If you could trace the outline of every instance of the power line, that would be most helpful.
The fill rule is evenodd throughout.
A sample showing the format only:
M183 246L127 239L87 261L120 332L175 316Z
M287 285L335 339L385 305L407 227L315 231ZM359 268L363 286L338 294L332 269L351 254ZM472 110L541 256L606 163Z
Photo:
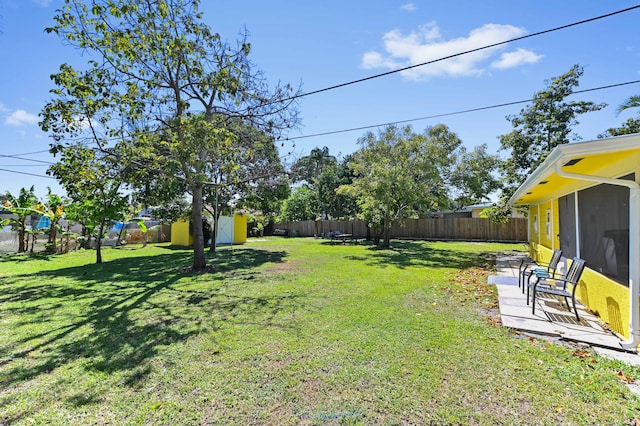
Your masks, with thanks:
M0 171L18 174L33 176L47 178L53 179L55 180L57 178L50 176L46 175L42 175L25 172L16 171L12 170L4 169L0 168Z
M624 9L568 24L545 30L499 42L473 49L461 52L436 59L421 63L382 73L347 82L301 94L280 100L277 102L284 102L307 96L324 92L363 82L385 76L438 62L487 49L541 35L565 29L606 18L640 8L640 4Z
M44 165L34 164L0 164L0 167L45 167Z
M532 97L531 99L509 102L469 109L446 113L439 114L411 119L401 120L390 122L339 130L287 138L284 140L295 140L336 134L369 129L379 127L385 127L390 125L401 124L417 121L456 115L492 109L526 103L534 100ZM571 95L576 94L602 90L610 88L640 83L640 80L635 80L622 83L613 84L594 88L580 90L572 92Z
M54 164L54 163L47 161L26 158L16 155L1 155L0 153L0 157L5 158L11 158L16 159L41 163L49 165ZM24 155L28 155L26 154L21 154Z
M451 112L416 118L364 126L300 136L284 139L287 140L295 140L336 134L392 125L443 117L457 115L474 112L521 104L533 101L533 97L531 99L508 102L486 106ZM596 91L617 87L640 83L640 79L621 83L612 84L598 87L574 91L571 95ZM55 177L0 168L0 171L17 174L46 178L52 179L56 179ZM18 157L13 155L0 155L0 157L19 159L47 164L55 164L53 163L44 161ZM2 165L5 167L19 167L20 165ZM28 155L34 153L24 153L23 155ZM36 167L39 165L29 165ZM45 151L33 152L40 153ZM28 165L21 165L24 167Z
M545 30L472 49L425 62L378 74L316 90L300 94L276 101L268 102L262 106L274 103L284 102L311 95L328 91L363 82L374 79L442 61L475 52L522 40L592 22L634 10L640 8L640 4L634 6L571 23ZM293 140L358 130L387 125L427 119L476 111L480 109L474 109L432 116L377 125L316 134L297 137L284 138L283 140ZM531 100L525 100L493 106L480 108L487 109L527 102ZM120 138L105 139L105 141L119 140ZM47 152L45 151L39 151L34 153ZM7 157L20 158L12 156L3 156ZM33 153L28 153L20 155L28 155ZM577 91L576 93L580 93L583 91ZM156 133L154 132L144 132L147 133ZM80 140L81 138L73 140Z
M332 90L359 83L408 70L442 61L475 52L522 40L592 22L627 12L640 8L640 4L634 6L571 23L545 30L468 50L425 62L382 73L308 92L279 100L271 103L279 102L283 102ZM340 133L348 132L389 125L442 117L513 105L529 102L533 99L524 100L460 111L430 116L354 128L301 136L284 138L283 140L294 140ZM637 83L639 81L633 81L597 88L573 92L574 93L580 93L624 85ZM15 155L0 155L0 157L6 157L39 162L47 164L54 164L54 163L37 160L22 158ZM47 150L17 155L28 155L37 153L48 152ZM113 138L106 141L120 139L118 138Z
M50 150L48 149L44 150L30 152L17 154L11 154L14 156L21 156L37 154L41 153L50 152Z

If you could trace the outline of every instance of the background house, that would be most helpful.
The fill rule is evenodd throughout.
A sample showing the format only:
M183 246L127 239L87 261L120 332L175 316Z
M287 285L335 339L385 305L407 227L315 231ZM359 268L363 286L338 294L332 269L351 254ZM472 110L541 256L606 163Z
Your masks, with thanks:
M476 204L462 207L458 209L439 212L434 213L430 216L433 218L452 219L455 218L482 218L482 212L493 205L490 203L485 203L483 204ZM524 218L524 215L517 211L517 209L512 209L511 218Z

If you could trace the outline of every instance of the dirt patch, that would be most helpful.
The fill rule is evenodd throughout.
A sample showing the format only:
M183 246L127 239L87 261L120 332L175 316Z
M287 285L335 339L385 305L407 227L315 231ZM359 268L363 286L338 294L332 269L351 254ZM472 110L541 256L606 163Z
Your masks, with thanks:
M285 261L274 263L266 268L265 267L265 272L270 273L286 273L301 272L305 270L305 269L301 261L289 260L285 260Z

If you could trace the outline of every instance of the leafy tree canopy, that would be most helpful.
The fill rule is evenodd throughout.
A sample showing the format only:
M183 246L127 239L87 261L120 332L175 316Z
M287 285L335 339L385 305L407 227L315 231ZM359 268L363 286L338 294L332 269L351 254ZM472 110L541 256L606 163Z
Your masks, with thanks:
M574 128L578 123L577 116L587 113L600 110L607 105L603 103L598 104L588 101L568 101L567 99L579 85L579 80L585 69L575 64L569 71L546 82L546 89L536 92L531 103L521 110L519 114L506 117L513 126L513 131L500 137L501 148L510 152L510 156L503 165L503 170L506 181L505 195L510 196L526 178L530 172L543 162L546 157L556 146L578 140L578 136L572 133Z
M283 202L281 214L279 219L283 221L296 221L313 220L316 218L317 206L317 201L313 193L309 187L304 184L293 189L291 195Z
M401 127L389 126L376 134L369 132L359 139L360 149L353 156L350 166L355 176L353 183L341 186L338 193L350 195L355 198L361 210L361 217L373 226L382 230L383 246L389 247L391 225L395 221L416 213L416 209L433 209L446 203L447 191L447 179L455 159L451 154L461 146L462 141L443 124L429 128L424 134L414 134L410 126Z
M625 135L629 134L640 133L640 118L628 118L619 128L610 128L601 134L598 135L598 138L604 138Z
M579 80L585 70L578 65L574 65L566 73L546 81L546 88L534 94L532 102L520 111L518 115L507 116L513 127L512 132L500 136L501 149L508 151L510 155L500 166L504 181L500 201L492 209L490 215L495 220L504 220L510 215L510 210L506 205L507 201L527 176L543 162L547 156L556 146L578 140L578 136L573 133L573 129L578 123L578 116L590 112L601 110L607 104L588 101L572 101L566 100L579 85Z
M58 34L74 47L90 52L86 71L77 71L65 64L53 78L57 88L52 92L57 98L45 109L44 114L62 117L59 121L45 120L44 129L52 132L58 141L66 134L91 127L92 132L100 124L109 138L132 142L130 151L119 159L152 170L159 175L181 180L191 196L194 240L194 270L206 269L202 223L203 198L216 168L226 170L236 167L234 145L238 138L229 127L229 120L239 119L277 139L284 132L297 125L296 90L289 85L277 85L271 88L262 74L249 59L251 48L245 33L233 44L224 42L221 36L204 23L199 9L199 0L94 0L90 3L80 0L65 0L54 19L57 24L47 30ZM106 138L93 138L101 150ZM73 105L83 105L82 109L73 109Z

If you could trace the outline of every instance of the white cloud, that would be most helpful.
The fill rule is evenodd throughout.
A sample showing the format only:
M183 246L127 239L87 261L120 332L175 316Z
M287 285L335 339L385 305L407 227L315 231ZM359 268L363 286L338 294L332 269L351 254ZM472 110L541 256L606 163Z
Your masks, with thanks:
M5 123L12 126L20 127L24 125L30 125L38 123L38 116L30 113L24 110L16 110L5 118Z
M363 68L370 69L380 68L395 69L439 59L467 51L480 48L524 35L527 31L523 28L508 25L492 24L486 24L471 31L468 36L446 40L442 35L440 29L435 22L430 22L405 35L398 30L393 30L384 34L383 39L385 53L373 51L368 52L363 55L361 64ZM416 80L437 76L466 76L481 75L488 66L487 62L505 46L497 46L443 60L402 72L405 77ZM525 51L530 53L527 57L529 61L536 57L535 52ZM493 62L497 64L508 59L517 59L508 57ZM524 54L521 60L525 62ZM536 61L541 58L537 56Z
M50 3L51 4L53 0L32 0L33 2L34 3L38 5L44 7L48 7Z
M0 112L8 112L10 111L4 104L0 103Z
M384 58L379 52L372 51L364 54L362 60L362 67L366 69L381 68L388 68L392 69L401 67L402 64L398 62L394 62L391 58Z
M408 3L401 6L401 9L407 11L412 12L418 9L414 3Z
M492 62L491 67L499 69L506 69L515 67L524 64L528 64L537 63L544 55L539 55L529 50L518 48L516 51L503 53L499 60Z

